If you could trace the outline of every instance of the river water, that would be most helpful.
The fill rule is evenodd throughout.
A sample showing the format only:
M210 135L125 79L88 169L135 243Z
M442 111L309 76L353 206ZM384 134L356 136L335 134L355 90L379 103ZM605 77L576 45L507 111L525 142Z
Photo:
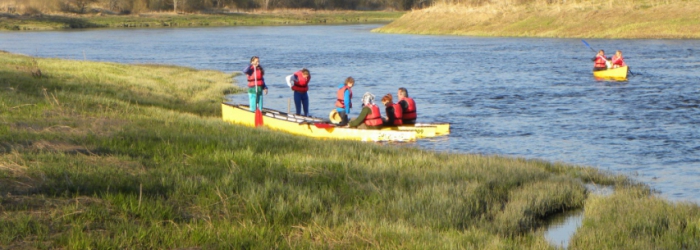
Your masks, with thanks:
M284 77L303 67L310 69L312 76L310 95L312 116L327 117L334 104L336 87L349 75L356 79L354 102L358 105L363 92L371 92L379 98L386 93L396 94L397 87L406 87L417 101L420 122L450 122L452 130L450 136L415 142L418 146L430 150L543 159L590 166L616 173L622 173L648 184L670 200L700 203L700 40L587 40L593 49L605 49L609 54L621 49L634 74L626 82L596 81L591 74L593 52L578 39L500 38L382 34L369 32L379 24L335 26L305 26L90 30L51 32L20 32L0 33L0 50L42 57L133 63L173 64L228 72L241 71L253 55L260 56L269 90L265 100L265 107L286 111L292 94L284 82ZM245 96L233 96L234 102L247 103ZM360 112L357 107L350 116Z

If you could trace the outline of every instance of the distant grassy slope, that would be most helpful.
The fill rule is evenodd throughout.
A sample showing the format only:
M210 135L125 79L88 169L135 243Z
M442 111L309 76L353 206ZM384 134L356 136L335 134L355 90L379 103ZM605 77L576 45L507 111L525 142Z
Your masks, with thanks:
M38 58L0 52L0 248L161 249L185 248L220 249L394 249L551 249L539 230L548 216L583 206L589 196L583 183L592 182L634 190L635 196L613 197L604 203L624 202L637 211L669 211L658 215L673 218L669 223L682 223L686 230L697 230L697 207L644 202L651 193L647 187L632 183L626 177L606 174L593 168L506 157L437 153L410 147L330 140L324 141L224 123L220 116L220 104L224 94L242 91L230 84L231 76L221 72L160 65L135 65ZM641 246L646 249L667 249L673 239L685 239L692 235L673 227L657 227L652 231L599 227L599 231L654 238ZM606 207L603 214L590 213L591 220L612 216L626 223L644 223L644 219L629 213L630 208ZM611 242L585 241L577 245L590 249L601 249Z
M369 23L387 23L400 17L404 12L360 11L286 11L283 12L245 13L225 14L183 14L157 13L133 15L52 15L30 16L7 15L0 20L0 30L51 30L85 28L113 28L136 27L188 27L211 26L243 26L266 25L292 25L315 24L346 24Z
M700 1L634 1L630 0L612 1L595 1L570 1L566 4L541 4L535 3L520 5L497 4L474 7L463 5L449 5L439 4L429 8L410 12L388 25L375 29L375 32L450 35L525 37L564 37L599 38L700 38Z

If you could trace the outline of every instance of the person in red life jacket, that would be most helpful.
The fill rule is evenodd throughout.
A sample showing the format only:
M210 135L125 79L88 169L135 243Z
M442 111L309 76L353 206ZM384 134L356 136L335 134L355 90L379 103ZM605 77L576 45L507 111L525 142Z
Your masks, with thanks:
M304 116L309 116L309 109L308 88L308 84L311 78L309 69L303 68L293 74L286 77L287 84L294 92L294 101L296 109L296 114L300 116L302 107Z
M256 107L263 109L263 93L267 96L268 89L264 81L264 70L259 63L259 59L257 56L253 56L250 60L250 64L242 71L247 77L247 82L250 107L251 111L255 112Z
M402 117L402 124L415 124L417 117L417 112L416 105L414 100L408 96L408 92L406 88L402 87L398 89L397 95L399 99L398 103L401 108L403 112Z
M381 100L385 107L386 117L384 121L383 125L388 126L397 126L403 124L402 119L403 114L403 110L398 103L393 103L393 98L391 94L386 94Z
M381 128L383 123L380 111L378 106L374 102L374 96L370 92L366 92L363 96L363 107L359 115L354 119L349 122L348 127L354 128L369 129L377 129Z
M335 103L336 110L341 118L341 122L336 125L345 126L349 122L348 115L352 106L351 100L352 96L352 92L351 88L353 87L355 83L354 78L348 77L343 84L339 85L337 92L337 99Z
M608 69L607 65L608 61L606 57L605 58L604 50L600 50L597 54L592 60L594 61L594 66L593 71L607 70Z
M612 56L611 61L612 67L615 68L626 66L624 59L620 50L617 50L614 56Z

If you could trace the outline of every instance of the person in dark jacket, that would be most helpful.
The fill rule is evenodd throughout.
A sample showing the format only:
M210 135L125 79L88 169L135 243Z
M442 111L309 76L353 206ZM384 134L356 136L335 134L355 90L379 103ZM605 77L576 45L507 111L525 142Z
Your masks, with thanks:
M386 94L381 100L385 107L386 118L382 119L384 120L383 126L396 126L404 124L402 121L403 111L401 107L398 103L393 103L393 98L391 94Z
M255 112L257 106L262 110L263 108L263 99L262 97L263 93L267 96L268 89L264 81L264 70L259 63L259 59L257 56L253 56L250 60L250 64L242 71L247 77L247 82L250 107L251 111Z
M408 96L408 92L406 88L402 87L398 89L397 95L399 99L398 103L401 107L403 112L402 119L403 124L415 124L417 117L417 110L416 105L414 100Z
M607 64L609 63L607 58L605 56L604 50L600 50L597 54L592 60L594 61L594 66L593 71L596 71L607 70L608 68Z

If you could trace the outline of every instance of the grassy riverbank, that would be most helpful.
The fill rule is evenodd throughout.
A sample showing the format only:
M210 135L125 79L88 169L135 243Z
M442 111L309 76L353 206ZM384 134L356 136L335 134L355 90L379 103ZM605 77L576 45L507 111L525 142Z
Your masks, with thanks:
M387 23L400 17L404 12L360 11L314 11L292 10L285 11L250 13L210 14L186 14L156 13L133 15L82 15L66 14L44 15L8 15L0 16L0 30L55 30L85 28L113 28L136 27L190 27L207 26L211 27L222 26L288 25L319 24L347 24L370 23Z
M640 249L671 248L674 239L689 248L697 248L700 228L699 208L694 205L673 204L651 197L648 188L632 183L623 176L609 175L592 168L505 157L436 153L405 146L393 146L344 141L321 141L267 130L230 125L221 121L219 104L224 94L242 91L229 85L232 76L220 72L159 65L134 65L38 58L0 52L0 246L10 248L152 248L257 249L285 248L383 248L434 249L466 248L483 249L551 249L540 230L548 216L587 205L587 222L583 228L595 227L594 233L615 234L601 242L582 235L573 244L580 248L599 249L613 246L619 237L643 237ZM590 197L583 185L590 182L616 186L619 194L608 197ZM652 223L636 215L644 213L655 215Z
M626 38L689 38L696 39L700 38L700 3L696 1L658 1L654 0L638 1L631 0L609 1L594 0L590 1L569 1L565 4L545 4L537 2L519 5L504 3L489 4L476 7L465 5L456 5L438 4L429 8L409 12L397 20L373 31L388 33L402 33L444 35L493 36L513 37Z

